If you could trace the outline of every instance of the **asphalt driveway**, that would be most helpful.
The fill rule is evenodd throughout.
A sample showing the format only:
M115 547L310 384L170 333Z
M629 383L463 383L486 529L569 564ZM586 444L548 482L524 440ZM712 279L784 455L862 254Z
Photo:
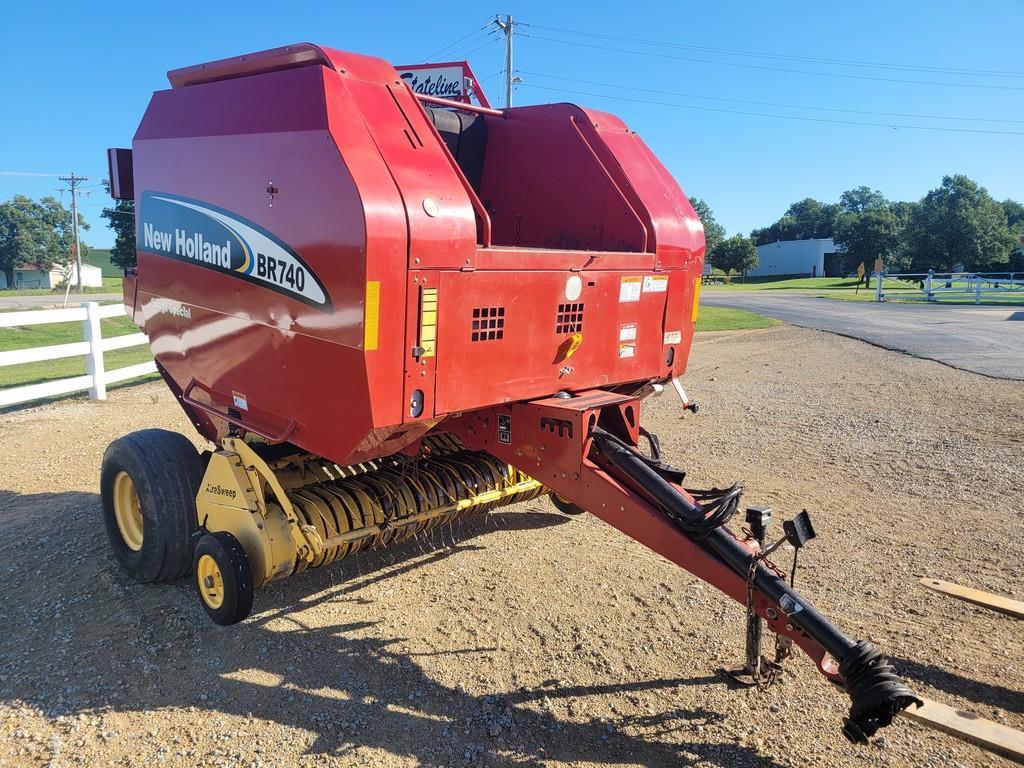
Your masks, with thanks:
M767 291L727 292L706 291L701 298L702 304L748 310L795 325L849 336L886 348L937 361L962 369L998 378L1024 380L1024 308L941 304L904 304L845 301Z

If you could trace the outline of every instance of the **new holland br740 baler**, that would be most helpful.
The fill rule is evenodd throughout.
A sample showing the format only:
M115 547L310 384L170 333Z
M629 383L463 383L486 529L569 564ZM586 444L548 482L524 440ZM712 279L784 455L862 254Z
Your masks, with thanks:
M641 139L616 117L565 103L498 110L415 95L383 60L304 44L171 71L171 89L154 93L130 150L110 150L113 195L135 201L138 265L125 279L125 305L148 337L161 375L199 432L216 447L200 454L183 436L158 430L136 432L113 443L104 457L101 486L108 533L118 560L141 582L193 574L201 602L214 621L228 625L249 615L255 588L366 548L391 543L458 517L550 493L562 511L588 511L748 606L751 630L766 626L805 651L828 679L843 686L853 702L843 732L861 741L916 699L870 642L849 640L788 583L756 536L734 534L725 525L739 504L740 489L686 491L681 472L660 461L656 439L641 453L640 401L669 383L678 391L694 332L704 253L703 227L682 190ZM806 518L788 527L788 540L798 547L810 533Z

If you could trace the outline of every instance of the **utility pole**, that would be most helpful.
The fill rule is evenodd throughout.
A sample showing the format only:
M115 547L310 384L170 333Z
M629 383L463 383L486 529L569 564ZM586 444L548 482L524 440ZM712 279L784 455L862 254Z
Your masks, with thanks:
M84 181L88 181L88 177L78 176L73 172L68 176L60 176L59 179L69 185L71 194L71 209L74 238L74 243L75 261L77 276L77 284L78 292L81 293L83 288L83 275L77 206L77 201L78 189Z
M506 101L505 105L507 109L512 106L512 96L514 80L513 71L513 48L514 26L513 17L507 14L504 22L496 15L494 22L504 33L506 41Z

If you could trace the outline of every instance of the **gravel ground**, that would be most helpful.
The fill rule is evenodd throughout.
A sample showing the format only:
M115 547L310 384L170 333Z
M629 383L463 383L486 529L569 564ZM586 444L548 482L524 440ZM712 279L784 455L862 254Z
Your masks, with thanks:
M162 383L117 390L106 403L72 400L4 415L0 424L0 622L0 766L636 765L647 766L999 766L1008 762L902 719L867 747L849 746L838 732L848 699L825 683L802 655L791 659L781 680L766 692L728 690L717 671L742 655L744 610L589 515L569 520L542 501L471 519L451 530L270 586L258 594L253 618L230 629L209 623L187 581L141 587L121 573L108 551L97 496L99 462L107 442L131 430L158 425L194 434ZM782 328L700 336L694 349L686 385L703 410L683 417L670 394L645 406L645 422L661 434L666 454L687 468L695 485L745 480L747 503L769 503L780 517L808 507L820 534L802 555L797 584L849 634L877 640L921 694L1024 729L1024 655L1019 622L924 591L916 580L925 574L1016 597L1024 548L1020 508L1023 388L812 330Z

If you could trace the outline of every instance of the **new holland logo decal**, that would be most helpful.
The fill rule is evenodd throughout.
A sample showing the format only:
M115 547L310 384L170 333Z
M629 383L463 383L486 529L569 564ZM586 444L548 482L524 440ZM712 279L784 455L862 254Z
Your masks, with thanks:
M268 231L246 218L201 201L165 193L146 191L142 193L137 240L138 249L230 275L278 292L329 313L333 311L332 302L325 288L309 267L288 245Z

